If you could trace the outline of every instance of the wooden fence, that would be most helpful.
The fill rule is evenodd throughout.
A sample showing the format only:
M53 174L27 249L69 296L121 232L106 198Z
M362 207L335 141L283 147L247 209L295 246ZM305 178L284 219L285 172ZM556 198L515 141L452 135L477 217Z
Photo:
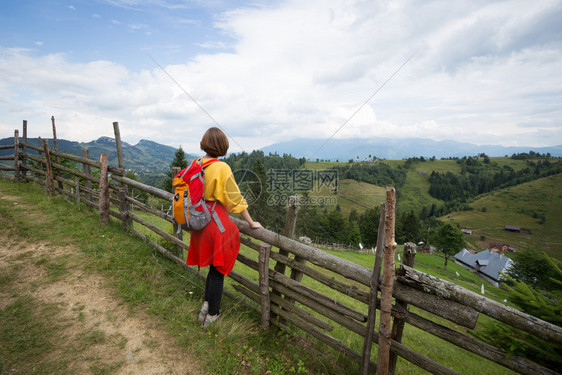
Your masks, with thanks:
M229 297L243 302L260 313L262 327L267 330L272 324L285 329L297 327L360 364L362 374L374 373L381 374L394 373L398 356L433 374L458 374L455 371L405 346L401 341L407 323L472 353L522 374L557 374L556 370L546 368L523 357L514 356L462 332L475 328L480 313L549 342L562 346L562 328L534 317L448 282L413 269L416 246L410 242L404 245L404 261L397 270L394 264L394 239L395 201L393 188L387 188L387 200L382 206L376 256L373 269L369 269L329 254L293 239L298 208L295 199L290 200L285 228L282 234L265 229L250 229L247 223L237 218L232 218L242 234L242 242L255 251L254 256L238 255L238 262L256 272L256 282L234 271L230 275L236 293L224 290ZM181 254L189 248L180 235L175 236L157 227L137 214L139 210L173 223L170 214L152 208L131 196L128 189L135 189L170 202L173 194L126 177L118 123L113 123L118 159L118 167L107 166L107 154L102 154L99 161L90 160L87 149L82 149L82 157L57 151L55 124L53 119L54 150L49 148L46 140L36 146L27 143L27 122L23 122L23 135L21 142L17 129L14 135L14 144L0 149L14 148L13 155L0 158L13 161L13 166L0 164L0 170L13 172L16 180L35 180L45 185L47 194L59 193L99 210L102 222L107 223L110 215L120 220L124 229L134 233L149 243L161 254L204 279L205 275L184 263ZM358 353L330 334L336 325L363 338L363 351ZM138 223L174 245L177 251L169 251L134 227L133 223ZM453 323L446 326L409 311L409 304ZM323 294L301 283L304 274L333 290L327 294ZM60 159L82 164L81 170L65 167ZM378 345L377 364L371 360L372 342ZM380 311L379 331L375 331L376 308ZM340 301L350 298L356 301L353 308ZM99 170L100 177L95 177L90 168ZM38 155L30 155L29 149L37 151ZM465 327L456 331L449 327ZM358 302L364 306L357 309ZM274 266L270 268L270 258Z

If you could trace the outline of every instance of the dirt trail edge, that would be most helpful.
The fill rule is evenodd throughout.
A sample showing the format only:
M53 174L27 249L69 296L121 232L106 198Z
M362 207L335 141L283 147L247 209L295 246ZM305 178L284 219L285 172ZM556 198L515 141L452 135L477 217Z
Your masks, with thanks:
M80 263L80 250L69 246L54 246L44 243L30 243L22 238L15 237L5 231L0 230L0 275L12 274L11 281L7 288L0 289L0 310L4 309L22 296L28 296L40 306L50 306L54 315L49 317L53 325L53 336L57 336L55 349L45 355L44 361L65 362L68 373L85 374L99 373L122 374L184 374L201 375L205 374L200 367L194 354L174 344L174 339L168 336L164 328L158 328L159 321L136 308L135 312L113 295L102 276L85 270ZM15 374L29 373L36 364L28 363L18 368L5 368L6 373ZM19 197L2 195L0 199L18 204ZM61 272L57 272L57 265L62 265Z

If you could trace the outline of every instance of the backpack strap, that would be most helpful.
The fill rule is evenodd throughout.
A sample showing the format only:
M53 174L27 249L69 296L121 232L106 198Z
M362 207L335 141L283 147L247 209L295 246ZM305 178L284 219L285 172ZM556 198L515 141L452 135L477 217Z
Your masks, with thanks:
M188 222L188 201L189 193L188 189L185 189L184 192L183 196L183 200L184 218L187 225Z
M215 210L215 206L217 202L215 200L211 208L210 209L212 217L217 225L221 234L225 232L225 229L216 211Z
M202 166L200 167L205 167L209 164L219 161L220 160L216 158L212 158L204 162L203 161L203 157L201 157L199 158L195 159L192 161L192 165L198 164Z
M215 212L215 207L218 201L214 201L213 205L210 208L211 215L216 224L219 229L220 233L224 233L225 231L224 225L222 223L216 211ZM216 158L215 158L208 160L203 163L201 158L200 157L199 162L202 168L204 168L213 163L220 161Z
M200 164L202 168L204 168L210 164L219 161L217 158L210 159L204 162L203 163L203 158L199 158L198 160L197 158L198 163Z

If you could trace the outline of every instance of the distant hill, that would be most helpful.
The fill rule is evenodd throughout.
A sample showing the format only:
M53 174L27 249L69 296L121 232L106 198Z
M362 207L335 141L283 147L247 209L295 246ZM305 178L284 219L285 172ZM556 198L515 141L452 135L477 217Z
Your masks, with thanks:
M562 223L562 173L482 195L469 205L474 209L467 211L460 211L449 214L442 218L443 220L473 231L467 239L483 248L489 247L490 243L507 244L519 250L531 245L538 250L543 251L557 259L562 260L562 234L560 230ZM521 227L521 233L513 233L505 230L505 225L513 225Z
M123 141L123 148L124 160L126 169L131 169L138 173L162 173L168 170L177 149L148 140L141 140L135 145L131 145ZM86 143L71 141L60 139L57 140L59 151L80 156L83 147L88 147L91 159L98 160L101 153L107 153L110 165L118 166L115 144L115 139L108 137L100 137L99 139ZM13 144L13 138L0 139L0 145L6 145ZM28 143L32 145L38 145L38 138L29 138ZM14 152L11 150L0 150L0 155L7 155ZM191 160L198 156L186 154L186 159ZM49 144L52 149L53 146L53 140L49 138Z
M289 154L297 158L304 157L313 161L317 159L336 161L347 161L351 159L368 160L375 156L382 159L397 160L418 156L442 158L453 157L473 156L483 153L489 156L510 156L515 153L534 151L543 154L549 153L553 156L562 156L562 145L547 147L506 147L495 145L477 145L454 141L436 141L428 139L416 138L397 139L393 138L374 138L332 139L327 142L323 139L302 138L273 144L260 149L265 153Z
M472 230L472 234L464 237L476 249L486 249L492 244L506 244L518 250L531 246L557 259L562 260L562 176L562 172L554 175L496 190L473 197L467 200L468 209L449 213L438 218L463 228ZM444 205L445 201L432 197L429 193L431 172L448 173L461 176L461 166L455 160L427 160L412 164L408 169L405 185L398 189L397 200L397 212L402 213L412 210L417 213L424 207L428 207L434 204L438 207ZM323 191L309 195L329 197L335 196L342 212L347 217L353 208L360 214L368 207L377 206L385 200L385 187L343 178L338 181L338 195L331 195ZM531 161L501 157L491 157L490 165L498 169L512 169L517 172L531 166ZM324 170L348 164L347 162L310 161L305 164L305 169ZM405 160L387 160L383 163L399 168L406 164ZM505 230L505 225L521 226L522 233L513 233ZM558 159L550 158L551 163L562 162Z
M489 156L502 156L533 151L543 154L549 153L553 156L562 157L562 145L549 147L505 147L493 145L481 145L452 141L434 141L429 139L413 138L402 139L388 138L374 138L332 139L328 141L321 139L304 138L291 141L277 143L260 149L265 153L289 154L297 158L304 157L313 161L317 159L335 161L346 162L350 160L368 160L374 157L381 159L394 160L423 156L429 158L433 156L440 158L472 156L484 153ZM174 158L175 148L157 143L149 140L140 140L135 146L124 142L123 147L126 168L131 169L138 173L160 173L168 169L169 165ZM100 153L108 153L110 165L117 165L117 158L114 139L109 137L100 137L99 139L86 143L58 139L59 150L81 156L81 148L87 146L90 150L90 158L98 159ZM13 137L0 139L0 145L6 145L13 144ZM27 142L37 146L37 138L30 138ZM0 156L11 154L10 150L0 150ZM187 159L195 159L196 155L186 154ZM52 139L48 139L52 148Z

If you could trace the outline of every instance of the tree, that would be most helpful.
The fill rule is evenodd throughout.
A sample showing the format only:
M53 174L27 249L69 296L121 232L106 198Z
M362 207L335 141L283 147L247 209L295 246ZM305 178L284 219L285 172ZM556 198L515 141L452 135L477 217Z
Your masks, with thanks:
M129 192L130 195L134 198L141 202L146 204L148 200L149 196L150 195L146 192L135 188L131 188ZM139 177L138 176L134 171L130 170L126 173L126 177L131 179L135 181L139 181Z
M380 220L380 207L379 206L366 210L360 217L359 224L360 234L364 245L370 247L375 247L377 242L378 227Z
M325 228L331 239L336 242L346 242L348 238L348 231L349 223L343 215L340 210L334 209L336 210L331 210L327 216L327 224Z
M185 158L185 153L181 147L181 145L175 153L174 159L170 165L170 170L166 172L166 176L162 182L162 188L171 193L173 189L172 182L175 175L172 168L179 168L180 170L186 168L189 162Z
M251 204L249 210L254 220L259 221L264 227L268 227L270 224L271 214L269 209L271 209L269 199L271 194L267 188L267 180L266 171L259 159L257 159L254 163L252 170L253 173L245 173L242 180L237 181L247 201Z
M309 204L310 200L308 191L305 191L300 199L305 203L300 206L297 218L296 233L300 236L306 236L312 238L319 237L323 236L320 226L319 219L319 215L317 211L316 206Z
M357 245L362 242L361 241L361 236L358 222L356 221L351 221L353 222L349 222L349 227L348 231L347 240L350 244Z
M356 221L354 222L358 222L360 219L359 215L356 209L357 208L352 208L348 217L348 220L350 223Z
M545 255L540 257L547 261L552 269L548 289L542 289L518 280L511 279L507 274L511 286L506 285L508 293L508 299L527 313L557 325L562 325L562 287L562 263ZM538 363L553 369L559 369L562 365L562 348L554 343L543 340L502 323L495 322L484 325L484 329L476 335L495 346L506 350L508 356L517 355L524 356ZM537 254L528 254L524 257L538 258ZM524 252L537 253L539 252L528 249Z
M242 191L247 200L250 205L249 210L254 220L258 221L265 227L276 232L283 231L286 214L286 206L287 202L282 199L287 197L287 194L281 194L277 191L270 191L268 184L266 170L260 159L256 159L252 167L252 173L247 173L247 181L237 181L241 186Z
M412 210L407 213L398 217L399 221L397 227L397 236L398 242L403 243L408 242L412 242L416 243L420 241L421 222Z
M438 249L444 254L445 258L444 268L447 269L447 263L449 258L462 250L466 245L463 233L457 228L452 225L447 223L440 226L434 236L433 242Z
M422 220L426 219L429 215L429 210L427 206L423 206L421 211L420 214L419 218Z
M538 287L549 291L553 286L551 278L555 276L555 269L552 264L545 256L535 249L531 248L527 248L522 251L515 253L511 256L513 263L506 273L512 279L523 282L534 288Z

